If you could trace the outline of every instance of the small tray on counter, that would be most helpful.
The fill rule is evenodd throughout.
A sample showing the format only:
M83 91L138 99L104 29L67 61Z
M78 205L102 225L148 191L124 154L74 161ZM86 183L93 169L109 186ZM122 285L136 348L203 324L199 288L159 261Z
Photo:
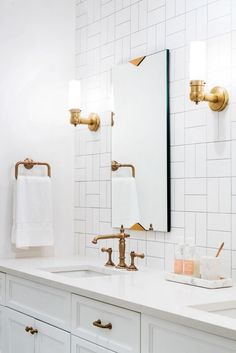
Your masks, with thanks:
M223 278L216 280L209 280L188 276L179 274L171 273L165 273L165 279L169 281L185 284L200 287L211 289L215 289L231 287L233 286L233 280L230 278Z

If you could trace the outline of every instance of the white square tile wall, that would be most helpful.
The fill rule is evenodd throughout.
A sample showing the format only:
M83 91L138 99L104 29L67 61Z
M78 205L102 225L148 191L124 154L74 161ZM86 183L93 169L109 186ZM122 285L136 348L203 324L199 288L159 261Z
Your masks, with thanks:
M76 78L82 80L83 90L83 105L85 112L94 111L105 111L110 109L111 83L111 75L110 70L114 65L124 63L132 58L152 53L165 48L170 49L170 99L171 145L172 229L170 233L146 232L131 232L131 239L128 245L128 250L143 251L147 256L141 263L171 271L174 253L174 245L178 236L194 237L200 254L213 254L222 241L226 242L222 256L224 260L224 275L232 275L236 278L236 49L236 0L76 0ZM92 237L98 234L108 234L112 232L111 223L110 174L111 144L111 128L108 114L103 114L102 119L102 128L96 133L90 133L86 127L76 127L75 212L75 236L77 253L104 257L100 252L101 242L96 246L91 243ZM215 113L209 110L205 102L196 106L189 100L188 57L190 40L206 40L208 49L208 70L207 89L219 84L228 88L230 95L230 104L222 113ZM117 250L118 245L115 240L107 243Z

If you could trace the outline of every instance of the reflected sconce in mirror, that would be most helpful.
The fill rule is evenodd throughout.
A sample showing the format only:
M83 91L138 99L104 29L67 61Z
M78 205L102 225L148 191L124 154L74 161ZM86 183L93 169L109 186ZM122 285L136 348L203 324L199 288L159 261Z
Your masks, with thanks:
M78 80L71 80L69 83L69 110L71 115L70 119L70 123L76 127L79 124L83 124L88 125L89 130L92 131L97 131L100 126L100 119L97 113L90 113L88 117L88 118L81 117L81 110L78 106L81 101L80 96L81 90L80 81Z
M214 111L222 111L226 107L228 103L229 97L227 90L223 87L217 86L211 89L210 93L205 93L206 64L206 46L205 42L201 41L195 41L190 43L190 61L189 65L190 69L190 89L191 87L190 96L190 100L195 102L197 104L202 101L207 101L210 108Z

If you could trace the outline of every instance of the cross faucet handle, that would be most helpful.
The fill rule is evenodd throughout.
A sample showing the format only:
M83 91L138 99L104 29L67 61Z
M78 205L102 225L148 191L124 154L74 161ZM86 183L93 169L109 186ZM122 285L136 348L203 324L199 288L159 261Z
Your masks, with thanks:
M106 248L104 247L100 250L103 252L107 252L108 254L108 260L105 265L106 266L115 266L114 262L112 260L112 250L113 252L112 248Z
M131 263L129 267L128 266L127 270L132 271L136 271L139 269L135 266L134 262L134 259L137 258L135 257L143 259L146 256L142 253L139 254L133 251L130 254L131 259Z

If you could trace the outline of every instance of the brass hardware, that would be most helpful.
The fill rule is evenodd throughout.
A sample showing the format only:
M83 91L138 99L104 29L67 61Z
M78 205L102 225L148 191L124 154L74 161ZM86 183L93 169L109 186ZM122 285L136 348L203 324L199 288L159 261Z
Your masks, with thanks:
M111 331L112 327L112 324L110 323L104 325L104 323L103 325L100 319L99 319L93 322L93 326L95 326L99 328L106 329L110 329Z
M51 167L48 163L44 162L36 162L31 159L27 158L23 161L20 161L16 163L15 168L15 178L17 179L18 176L19 166L22 165L27 169L29 170L33 168L35 165L42 166L46 166L47 168L48 176L51 177Z
M143 259L146 256L142 253L140 254L134 252L133 250L130 254L131 259L131 263L129 267L126 269L129 271L136 271L139 269L135 266L134 261L134 260L136 257L139 258Z
M135 167L131 164L123 164L119 163L116 161L112 161L111 166L112 171L117 171L119 168L124 167L128 167L132 169L132 177L135 177Z
M202 80L193 80L191 81L190 82L190 100L195 102L197 104L202 101L207 101L210 108L214 111L219 111L217 112L224 110L228 103L229 97L227 90L225 88L217 86L213 88L210 92L211 93L205 93L204 88L206 83Z
M31 332L30 333L33 335L38 333L38 330L37 329L33 329L29 331Z
M142 231L146 231L146 229L139 223L135 223L134 225L130 227L131 230Z
M104 247L100 250L103 252L107 252L108 254L108 260L105 265L106 266L115 266L114 262L112 260L112 248L104 248Z
M154 225L150 224L149 229L149 231L153 231L154 229L153 230L153 226Z
M33 328L32 326L26 326L25 329L25 331L32 334L33 335L38 333L38 330Z
M121 225L120 232L121 233L117 234L107 235L94 237L94 238L92 241L93 244L97 244L98 239L99 240L110 239L119 239L119 264L115 267L123 269L128 267L127 266L125 262L125 238L131 237L130 236L130 235L125 233L125 231L123 225Z
M111 125L113 128L114 124L114 119L115 113L113 112L111 112Z
M139 66L146 57L147 56L144 56L140 57L133 59L130 61L129 62L134 65L137 66Z
M33 330L33 327L29 326L26 326L25 329L26 332L31 332L29 331Z
M85 118L81 117L81 110L79 109L70 109L71 118L70 119L70 123L76 126L79 124L86 124L90 130L91 131L97 131L100 125L100 119L97 113L91 113L88 118Z

